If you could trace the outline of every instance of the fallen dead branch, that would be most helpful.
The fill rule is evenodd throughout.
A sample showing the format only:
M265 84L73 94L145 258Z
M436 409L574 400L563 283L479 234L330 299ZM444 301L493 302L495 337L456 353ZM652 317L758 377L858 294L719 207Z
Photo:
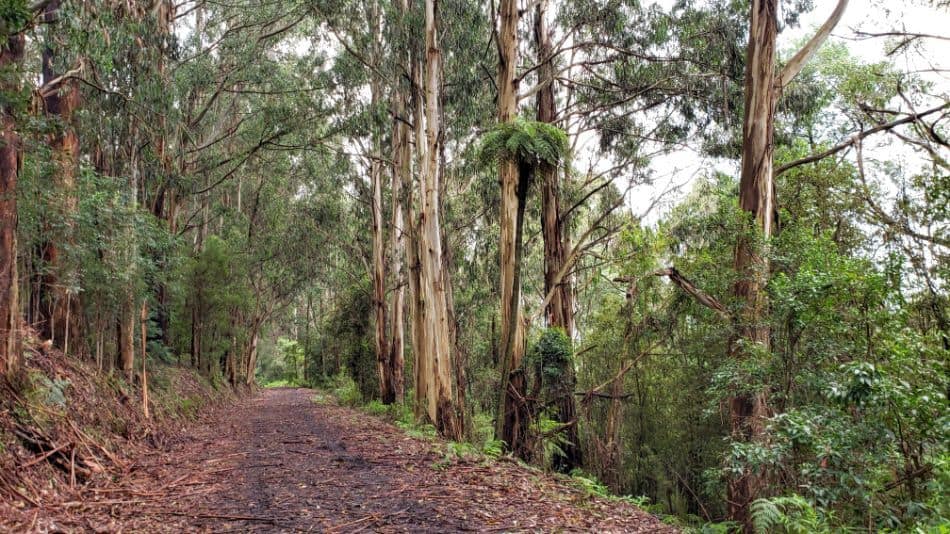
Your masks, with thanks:
M238 515L225 514L203 513L187 512L172 510L164 510L160 511L147 511L146 514L183 516L198 519L215 519L231 521L245 521L264 522L276 525L277 523L276 519L262 516Z

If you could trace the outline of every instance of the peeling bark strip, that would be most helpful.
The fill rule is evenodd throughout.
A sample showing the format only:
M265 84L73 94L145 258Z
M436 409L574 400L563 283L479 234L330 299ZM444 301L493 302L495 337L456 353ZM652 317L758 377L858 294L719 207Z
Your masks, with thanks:
M19 334L20 314L19 309L17 259L17 184L21 162L20 141L12 108L8 106L0 110L0 375L16 371L20 365ZM24 35L19 33L9 37L0 50L0 69L15 69L22 60L24 49ZM9 78L3 78L6 82L1 89L5 93L12 94L18 90L19 84Z

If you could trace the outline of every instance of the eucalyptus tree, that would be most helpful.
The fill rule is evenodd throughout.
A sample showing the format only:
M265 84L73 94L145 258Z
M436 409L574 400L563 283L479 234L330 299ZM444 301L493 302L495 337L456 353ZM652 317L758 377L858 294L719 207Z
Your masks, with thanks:
M767 256L761 247L773 236L777 220L777 212L773 177L774 125L777 104L782 91L800 71L831 33L846 9L848 0L840 0L829 18L813 37L789 61L781 71L776 72L776 49L778 0L753 0L751 7L748 49L747 53L741 172L739 187L739 208L749 214L752 233L741 232L737 240L734 268L739 277L733 290L741 306L737 319L737 335L729 351L734 358L753 358L758 351L769 352L770 334L767 318L768 301L764 287L768 280L769 270ZM770 414L766 388L738 391L728 400L733 436L741 441L760 441L765 439L765 423ZM743 524L746 530L753 530L748 507L765 489L762 473L750 472L731 478L729 485L730 516Z
M21 319L19 296L19 280L17 268L17 233L18 227L17 188L21 162L21 141L17 126L18 105L17 98L7 98L0 110L0 208L0 375L16 372L20 364L20 331ZM6 95L16 95L21 91L23 82L20 68L24 53L25 29L31 14L21 5L19 10L12 10L0 19L0 89Z
M544 247L544 292L547 305L544 310L547 326L563 330L569 340L573 340L575 332L574 315L574 291L570 276L560 272L565 268L570 247L569 232L565 230L561 207L563 194L560 179L561 168L543 161L538 167L538 176L541 183L541 218ZM556 77L552 39L552 31L548 26L548 2L543 0L536 5L533 31L537 57L539 90L537 90L536 117L539 122L553 124L557 121L556 98ZM566 387L553 402L557 405L557 420L566 427L564 433L565 444L555 455L554 464L557 471L568 472L581 465L581 452L573 390L576 382L573 359L561 371L567 375L561 378Z
M47 136L52 165L47 170L50 189L56 193L50 196L58 205L48 213L61 220L45 223L46 227L57 226L62 230L49 232L45 241L39 245L43 268L33 294L39 314L32 321L38 323L43 337L52 340L54 346L68 352L70 337L75 351L81 354L84 350L82 311L80 297L76 288L79 284L75 256L68 251L75 249L74 222L77 204L76 193L76 178L80 153L79 140L73 118L81 99L79 84L73 76L76 71L64 72L75 59L68 51L68 35L59 21L64 16L61 12L61 0L45 2L43 13L45 32L42 53L42 78L39 92L42 98L45 116L50 120L52 132Z
M568 152L568 143L566 133L556 127L544 122L529 122L522 119L515 119L498 125L484 136L481 147L482 157L488 162L514 166L517 182L515 192L516 211L513 226L513 255L511 259L514 288L520 287L523 255L523 237L525 214L529 189L541 167L551 167L555 169L563 164ZM516 325L511 323L513 317L517 316L519 307L513 295L510 306L508 348L503 350L501 362L502 384L506 386L500 393L498 419L496 430L498 438L504 440L518 456L527 458L530 454L527 434L531 411L525 399L525 380L521 359L524 355L513 350L513 336Z
M527 194L527 176L522 183L518 175L517 161L507 158L499 160L500 204L500 283L501 315L499 372L500 378L500 397L497 409L495 435L513 450L525 455L525 445L528 417L523 401L525 390L524 379L518 372L524 353L524 328L521 312L521 290L519 282L520 259L517 255L519 251L519 227L525 208L521 201ZM519 80L516 74L519 46L519 23L521 15L517 0L503 0L499 3L498 18L498 29L495 37L498 53L496 84L497 88L497 122L502 125L517 119Z
M383 190L384 172L384 164L382 160L382 142L379 121L373 121L375 126L371 134L370 162L368 172L371 184L371 203L373 246L373 269L372 273L374 297L375 339L381 400L387 404L392 404L396 398L395 374L387 331L387 321L389 313L387 303L385 255L387 247L384 230ZM371 39L369 50L370 57L380 58L383 52L381 8L378 1L372 1L367 8L367 20L370 30ZM383 81L376 76L372 76L370 84L370 108L374 115L385 97L383 93Z
M391 137L391 178L390 182L391 208L389 249L393 287L388 322L390 328L389 353L385 358L384 364L391 370L392 381L393 397L395 401L403 401L405 389L405 319L407 309L406 288L408 281L406 269L410 256L406 250L408 245L406 221L410 220L408 196L411 191L411 170L412 160L408 108L409 91L408 87L410 54L407 39L410 34L408 20L410 9L408 0L397 0L394 5L394 13L389 34L391 43L392 84L390 97L392 118Z
M424 4L424 54L416 57L416 88L414 125L418 168L417 187L419 203L418 219L413 221L419 265L418 272L417 323L419 344L414 344L418 374L423 381L416 384L416 394L424 399L428 416L442 435L460 440L464 432L464 412L459 405L459 393L455 375L457 362L454 356L453 328L450 309L452 287L447 284L443 273L445 253L441 217L444 170L440 163L443 139L442 114L442 93L443 59L439 37L440 17L437 0L426 0Z

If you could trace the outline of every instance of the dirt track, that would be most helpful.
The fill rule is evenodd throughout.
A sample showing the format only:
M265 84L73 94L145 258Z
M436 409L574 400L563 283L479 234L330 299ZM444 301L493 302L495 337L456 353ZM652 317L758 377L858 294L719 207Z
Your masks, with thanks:
M142 461L140 467L113 489L99 489L99 502L80 506L86 529L107 531L146 532L376 532L535 531L674 532L651 515L627 504L595 499L552 478L509 461L455 460L448 462L433 450L433 443L411 438L390 424L351 409L313 404L313 391L302 389L273 389L229 409L172 443L167 450Z

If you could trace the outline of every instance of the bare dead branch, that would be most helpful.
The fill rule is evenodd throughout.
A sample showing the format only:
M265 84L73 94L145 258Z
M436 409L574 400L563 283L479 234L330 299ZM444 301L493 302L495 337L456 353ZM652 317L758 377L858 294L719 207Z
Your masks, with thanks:
M918 121L924 117L941 111L950 108L950 103L946 103L942 105L919 113L911 114L903 118L879 125L864 131L854 134L851 138L832 147L827 150L791 162L783 165L777 168L774 173L774 178L792 169L807 164L816 162L826 158L854 145L870 135L884 131L890 130L898 126Z
M779 89L784 88L794 79L804 66L817 51L835 28L842 17L848 4L848 0L839 0L833 12L812 38L793 56L782 70L779 79Z
M666 276L673 283L696 300L701 304L715 311L724 318L731 319L731 315L725 306L715 298L699 288L691 281L680 273L676 268L671 266L651 273L656 276Z

